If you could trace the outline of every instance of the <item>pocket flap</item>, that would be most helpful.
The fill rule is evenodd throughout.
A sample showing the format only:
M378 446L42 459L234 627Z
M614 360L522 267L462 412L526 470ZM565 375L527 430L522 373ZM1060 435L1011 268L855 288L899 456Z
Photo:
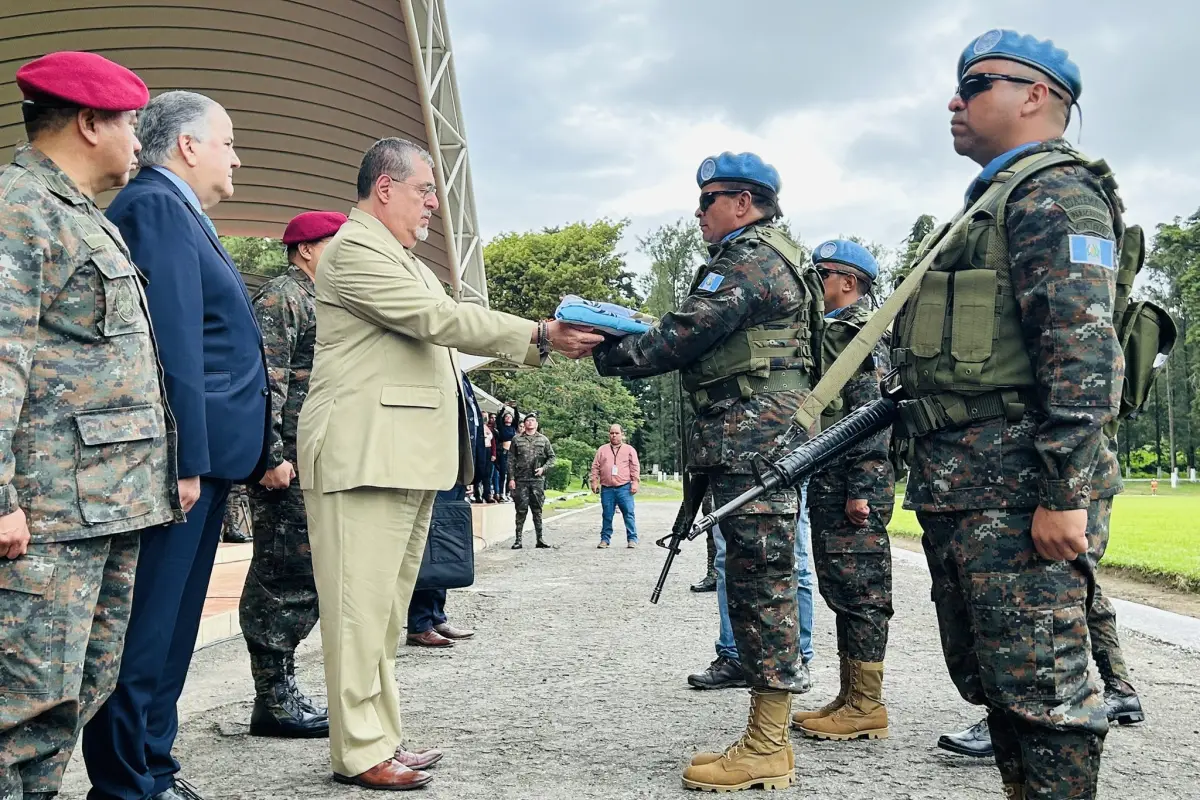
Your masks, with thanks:
M889 542L885 534L865 530L861 533L825 535L824 540L825 552L846 554L853 553L883 553L889 550Z
M1051 573L1033 574L1005 573L979 573L971 576L971 597L973 605L981 607L1010 608L1020 606L1030 609L1044 609L1061 608L1083 603L1086 598L1086 588L1081 585L1066 585L1076 576ZM1066 570L1075 569L1067 565Z
M401 406L431 408L436 408L441 405L443 392L439 387L410 385L406 386L393 385L395 386L384 386L381 391L380 404L387 406Z
M55 565L54 561L34 556L26 555L13 560L0 560L0 590L5 590L40 596L46 594L54 573Z
M91 446L159 438L165 436L165 428L161 415L153 405L96 410L76 415L75 419L83 444Z
M95 249L90 253L90 258L102 275L109 280L135 276L136 272L131 262L126 260L109 238L105 236L103 246Z

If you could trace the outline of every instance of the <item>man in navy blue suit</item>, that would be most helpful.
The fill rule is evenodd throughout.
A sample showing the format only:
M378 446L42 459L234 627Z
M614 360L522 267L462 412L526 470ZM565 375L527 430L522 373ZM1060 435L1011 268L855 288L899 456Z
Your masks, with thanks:
M93 787L88 800L173 800L198 796L190 786L174 777L180 766L171 753L178 726L176 707L188 671L220 534L228 494L232 484L258 479L264 468L269 395L260 333L246 289L205 211L233 194L232 171L238 166L231 119L222 107L203 95L176 91L154 97L142 113L137 132L143 144L140 173L115 198L105 214L118 226L138 267L149 278L146 294L164 371L168 402L178 426L178 481L187 521L144 530L136 574L133 607L117 689L83 733L84 756Z

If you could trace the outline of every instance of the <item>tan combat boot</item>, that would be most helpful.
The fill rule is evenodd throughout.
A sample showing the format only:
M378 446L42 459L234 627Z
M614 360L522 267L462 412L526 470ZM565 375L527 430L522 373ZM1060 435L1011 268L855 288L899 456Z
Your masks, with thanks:
M701 752L694 756L690 762L692 766L698 766L715 762L724 756L725 752ZM788 756L789 769L794 769L794 751L790 746L787 750ZM743 740L739 739L731 748L739 746ZM729 750L724 751L729 753Z
M789 787L794 779L794 758L788 734L791 694L785 691L752 690L750 711L746 731L738 742L713 762L687 767L683 774L683 786L687 789L723 792L736 791L757 787L768 789L781 789Z
M882 696L883 662L862 662L850 660L850 689L847 700L843 706L825 717L808 720L800 725L800 729L805 736L830 740L848 740L862 738L877 739L889 736L887 710Z
M1006 800L1025 800L1026 797L1024 784L1004 784L1003 788Z
M798 711L793 713L791 717L792 727L799 728L801 724L809 720L826 717L845 704L850 688L850 676L849 657L844 653L839 653L840 669L840 682L839 691L835 698L817 711Z

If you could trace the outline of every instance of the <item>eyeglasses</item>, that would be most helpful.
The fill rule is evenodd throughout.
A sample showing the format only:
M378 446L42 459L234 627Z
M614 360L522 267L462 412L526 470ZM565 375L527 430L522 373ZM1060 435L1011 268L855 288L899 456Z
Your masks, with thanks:
M956 89L956 95L961 98L964 103L968 103L973 97L990 89L995 81L1000 81L1028 85L1043 83L1052 94L1064 102L1067 102L1061 93L1043 81L1009 75L993 73L974 73L963 76Z
M437 195L437 185L431 183L415 184L405 181L400 180L393 176L389 175L393 182L400 183L415 189L421 194L423 200Z
M854 278L857 282L858 276L853 273L824 267L817 267L817 272L822 280L826 279L829 275L833 274L847 276Z
M704 192L699 195L699 209L701 213L706 213L715 202L717 197L721 195L739 195L745 192L752 194L746 190L713 190L715 191Z

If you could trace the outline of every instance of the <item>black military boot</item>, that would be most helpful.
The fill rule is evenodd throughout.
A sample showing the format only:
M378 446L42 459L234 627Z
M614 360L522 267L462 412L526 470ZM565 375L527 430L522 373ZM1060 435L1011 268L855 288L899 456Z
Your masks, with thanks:
M273 685L269 695L265 697L261 695L256 697L250 723L250 735L255 736L289 738L323 738L329 735L329 718L316 715L302 708L291 692L286 678Z
M517 533L513 544L510 549L522 549L522 533Z
M691 592L711 592L716 591L717 585L717 574L715 566L716 548L711 532L707 537L707 572L703 579L699 582L690 586Z
M536 533L536 543L535 548L540 549L551 549L551 545L550 545L544 541L542 531L538 530Z
M747 685L741 665L738 661L719 655L704 672L688 675L687 682L693 687L699 689L710 689L741 688Z
M318 705L301 691L295 677L294 656L289 655L285 659L286 680L290 692L296 700L299 707L316 716L326 719L328 718L328 709Z
M937 743L939 748L958 754L974 757L992 757L994 753L987 717L985 716L979 723L961 732L943 735L939 739Z
M1104 685L1104 698L1109 722L1124 725L1136 724L1144 721L1145 717L1139 698L1134 688L1126 681L1116 676L1109 655L1104 652L1095 652L1094 657Z

